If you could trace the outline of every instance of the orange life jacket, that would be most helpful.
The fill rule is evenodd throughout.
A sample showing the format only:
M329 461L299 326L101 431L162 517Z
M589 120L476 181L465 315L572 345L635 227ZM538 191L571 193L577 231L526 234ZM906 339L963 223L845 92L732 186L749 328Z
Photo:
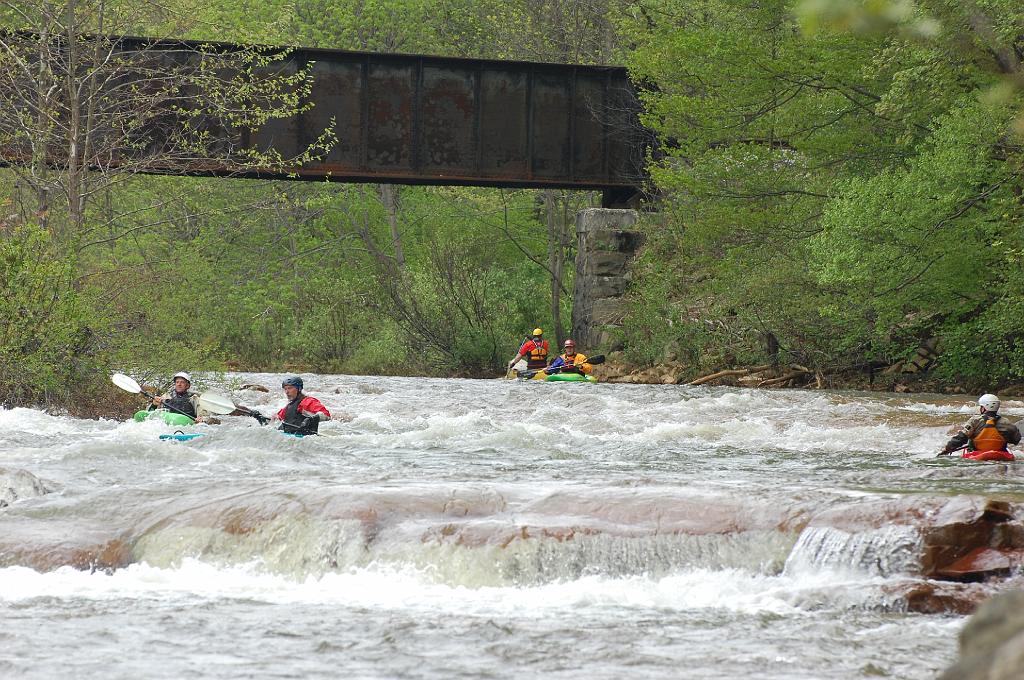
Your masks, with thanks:
M527 356L527 368L530 370L544 369L547 365L547 358L549 351L549 344L547 340L542 340L539 346L533 340L535 347Z
M583 354L577 353L570 357L564 353L560 356L564 362L565 367L561 369L561 373L578 373L587 374L591 372L592 368L586 361L587 357Z
M975 432L971 439L973 450L980 451L986 451L1007 450L1007 441L1003 435L999 432L996 426L996 419L992 417L987 417L983 426Z

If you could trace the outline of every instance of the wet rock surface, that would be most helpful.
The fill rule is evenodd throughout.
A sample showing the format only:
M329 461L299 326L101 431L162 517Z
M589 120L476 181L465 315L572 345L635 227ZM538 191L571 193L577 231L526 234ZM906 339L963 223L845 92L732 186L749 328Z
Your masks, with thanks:
M4 508L19 500L41 496L51 491L44 482L29 472L22 470L12 470L0 467L0 509Z
M1020 680L1024 675L1024 590L1015 590L995 596L978 609L962 630L960 636L960 660L940 676L939 680Z

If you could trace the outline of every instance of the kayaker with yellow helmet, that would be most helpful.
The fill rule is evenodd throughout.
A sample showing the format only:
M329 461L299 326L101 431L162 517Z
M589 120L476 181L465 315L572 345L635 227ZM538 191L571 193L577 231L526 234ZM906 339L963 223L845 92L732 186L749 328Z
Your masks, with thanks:
M527 358L527 370L537 370L545 368L548 363L547 359L549 352L549 342L543 338L543 330L539 327L534 329L532 337L527 339L521 346L517 354L508 364L508 370L511 371L515 364L523 358Z

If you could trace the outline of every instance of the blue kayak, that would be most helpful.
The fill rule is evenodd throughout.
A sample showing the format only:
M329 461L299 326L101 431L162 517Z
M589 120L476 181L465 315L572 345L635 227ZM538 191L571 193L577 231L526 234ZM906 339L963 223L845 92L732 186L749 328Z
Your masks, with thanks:
M173 434L163 434L159 435L159 439L165 441L190 441L198 437L203 436L203 433L175 433Z

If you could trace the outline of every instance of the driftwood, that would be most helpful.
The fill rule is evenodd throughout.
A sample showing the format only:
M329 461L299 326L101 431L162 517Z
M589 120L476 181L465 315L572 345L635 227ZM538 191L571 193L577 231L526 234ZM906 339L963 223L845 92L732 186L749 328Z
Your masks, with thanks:
M793 370L781 376L763 381L758 383L757 387L768 387L780 385L799 377L813 373L805 367L797 365L790 366Z
M698 378L688 383L691 387L707 383L725 377L744 376L767 370L773 365L770 364L739 369L732 369L724 370Z
M770 387L782 385L802 376L811 375L815 377L818 388L822 388L822 376L806 367L798 364L792 364L789 371L783 375L758 381L754 387ZM724 370L700 377L688 383L692 387L727 377L755 376L756 374L773 368L772 364L763 365L744 368Z

